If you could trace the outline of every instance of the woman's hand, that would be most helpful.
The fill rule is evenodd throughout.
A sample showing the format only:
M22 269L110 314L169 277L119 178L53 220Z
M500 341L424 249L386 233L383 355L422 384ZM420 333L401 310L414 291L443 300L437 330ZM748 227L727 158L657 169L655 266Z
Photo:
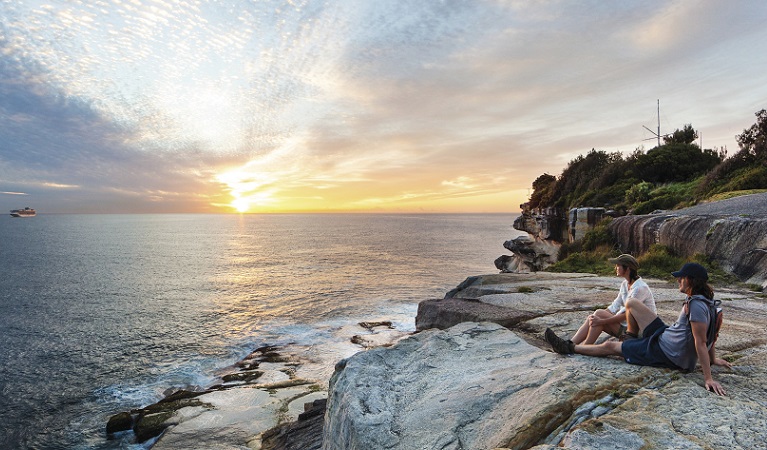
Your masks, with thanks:
M606 320L599 317L595 314L593 314L589 316L589 323L591 327L599 327L603 326L606 322Z

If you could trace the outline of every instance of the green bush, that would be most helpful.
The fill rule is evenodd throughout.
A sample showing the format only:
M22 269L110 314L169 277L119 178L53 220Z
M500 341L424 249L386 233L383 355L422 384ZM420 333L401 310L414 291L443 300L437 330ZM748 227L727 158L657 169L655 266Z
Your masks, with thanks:
M650 194L654 187L652 183L646 182L642 182L634 185L625 192L625 202L629 204L633 204L641 202L647 202L650 198Z
M609 250L602 246L598 250L589 252L580 252L572 253L562 260L544 269L549 272L566 273L592 273L600 275L609 275L614 274L614 266L606 261L609 258L617 256L616 252Z
M683 258L676 256L670 248L659 244L654 244L645 253L638 258L640 265L639 274L650 278L673 280L671 272L678 270L686 262Z
M593 251L604 246L611 248L616 244L613 237L609 231L609 225L612 221L612 218L608 217L601 221L589 231L587 231L581 241L581 246L584 251Z
M650 200L636 204L634 207L633 213L637 215L648 214L656 210L664 210L673 209L678 204L684 200L684 198L675 194L665 194L653 198Z

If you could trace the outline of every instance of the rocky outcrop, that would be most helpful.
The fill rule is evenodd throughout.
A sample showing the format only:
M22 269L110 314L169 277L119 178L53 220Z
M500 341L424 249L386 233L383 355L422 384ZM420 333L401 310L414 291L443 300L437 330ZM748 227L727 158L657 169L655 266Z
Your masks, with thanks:
M520 272L539 271L558 261L559 248L565 242L572 242L582 239L584 234L598 223L606 213L604 208L573 208L566 214L558 208L547 208L542 210L524 211L515 219L513 227L518 230L527 232L528 236L523 236L504 242L504 247L513 253L510 255L503 255L495 260L495 266L502 272Z
M719 263L724 270L738 276L740 280L767 288L767 218L736 215L692 215L675 213L619 217L610 224L610 231L619 243L623 251L638 255L644 253L652 244L660 244L670 247L676 254L685 257L701 254Z
M718 354L733 362L733 370L714 368L715 375L729 395L721 398L703 388L700 370L690 373L630 365L617 358L554 355L539 337L547 326L564 335L572 335L586 317L584 311L606 305L616 295L619 279L575 274L535 273L531 274L500 274L468 278L447 300L427 300L432 316L441 315L435 305L443 301L451 319L440 324L446 327L459 318L453 312L463 301L464 316L516 321L503 326L490 322L462 322L448 328L425 330L392 346L360 353L339 363L330 383L322 449L403 449L426 448L459 449L551 449L555 446L576 449L708 448L712 449L765 448L767 433L767 387L761 381L767 374L767 339L762 330L767 314L761 294L718 288L716 296L724 301L725 320L717 346ZM683 297L672 283L647 280L653 290L660 315L668 324L677 318ZM499 315L499 309L508 309L509 314ZM419 323L426 324L419 310Z
M106 433L111 437L118 433L132 433L136 442L152 446L153 450L199 448L233 449L316 450L321 446L327 382L337 360L367 348L390 345L410 333L395 329L391 321L349 323L346 331L353 334L347 343L339 343L332 351L338 358L328 360L317 356L315 347L290 344L280 347L263 345L232 366L221 369L217 375L221 382L207 388L169 390L165 398L154 404L116 414L108 421Z

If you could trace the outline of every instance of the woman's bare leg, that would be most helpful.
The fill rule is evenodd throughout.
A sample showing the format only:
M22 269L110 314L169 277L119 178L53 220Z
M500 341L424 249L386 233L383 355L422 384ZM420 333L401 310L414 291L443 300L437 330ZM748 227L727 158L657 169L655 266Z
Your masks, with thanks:
M632 333L640 337L644 329L654 320L659 317L640 301L632 298L631 298L626 302L627 328L627 333Z
M589 332L589 321L588 316L581 326L572 338L571 341L576 344L580 344L586 339Z
M614 335L617 332L618 326L611 326L614 324L609 324L611 325L591 326L588 329L588 334L586 338L582 343L585 344L594 344L601 334L604 331ZM594 316L603 319L608 319L614 315L608 310L601 309L594 312ZM576 344L578 342L572 341Z

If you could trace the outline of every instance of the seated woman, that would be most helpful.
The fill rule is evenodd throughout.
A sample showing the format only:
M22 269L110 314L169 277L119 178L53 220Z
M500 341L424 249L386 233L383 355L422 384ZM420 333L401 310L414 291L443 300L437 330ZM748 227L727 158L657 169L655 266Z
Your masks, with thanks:
M587 317L583 324L571 339L574 344L594 344L603 331L622 340L628 337L636 337L629 334L624 336L626 329L626 301L630 298L637 299L655 314L656 310L654 298L649 286L638 276L637 272L639 265L636 259L628 254L623 254L615 258L609 259L608 262L615 264L616 276L624 278L621 284L618 295L610 306L606 309L599 309Z
M716 357L714 342L706 344L709 324L714 318L712 308L716 306L713 291L707 282L708 274L704 267L695 263L687 263L679 271L671 273L679 282L679 290L687 295L677 322L670 326L665 325L658 316L639 300L629 299L626 305L626 312L629 332L641 333L641 338L623 342L607 341L597 345L589 344L576 345L560 338L550 329L546 329L545 338L555 351L562 354L571 354L575 353L593 356L622 356L628 363L640 365L669 368L686 371L693 371L699 360L705 381L705 388L720 395L726 395L723 387L711 377L711 364L732 368L729 362Z

